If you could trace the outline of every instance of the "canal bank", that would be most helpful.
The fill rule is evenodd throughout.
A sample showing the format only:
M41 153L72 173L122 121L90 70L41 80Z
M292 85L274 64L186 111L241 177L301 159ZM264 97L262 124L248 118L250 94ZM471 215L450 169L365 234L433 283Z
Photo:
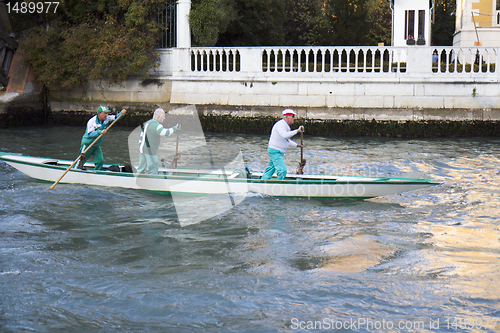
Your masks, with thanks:
M0 128L5 128L37 125L41 125L49 123L51 113L46 102L47 98L47 95L43 93L39 94L24 94L13 92L0 91Z
M358 109L357 118L345 119L317 119L301 116L308 111L298 108L299 116L294 125L300 124L306 126L306 135L312 135L332 137L350 137L359 136L415 138L458 137L493 136L500 136L500 121L496 120L484 119L484 113L462 110L463 114L470 113L476 115L475 119L464 119L458 120L446 115L446 110L420 110L420 114L430 114L443 115L438 117L416 117L412 120L402 120L380 119L361 117ZM222 112L213 108L209 111L206 106L191 107L185 106L163 105L167 111L178 114L178 110L197 110L192 113L198 115L203 131L230 133L255 134L268 134L273 125L279 118L280 108L273 108L273 110L235 111L226 110ZM23 101L31 101L32 107L28 108L20 102L16 106L0 109L0 127L4 128L37 125L63 125L84 126L90 117L95 114L94 105L88 106L89 110L61 111L54 112L43 108L39 98L32 97ZM136 127L150 119L154 110L159 105L107 105L116 112L127 107L128 113L116 126ZM186 117L194 117L189 111ZM169 126L174 124L164 124Z
M473 65L473 56L477 51L469 48L438 47L439 63L432 62L431 55L435 49L430 47L305 47L273 48L251 47L225 48L177 48L158 51L162 64L152 70L149 78L131 78L118 84L110 84L100 81L67 91L51 91L46 100L38 107L13 113L10 101L8 107L0 105L0 127L36 124L55 124L83 126L99 105L105 105L116 111L125 108L129 111L126 118L120 121L120 126L136 126L151 118L153 110L159 106L170 112L187 109L198 114L204 131L247 133L267 133L284 108L291 107L298 113L298 121L308 127L308 134L332 136L454 137L459 136L499 136L500 98L498 91L500 75L496 65L496 55L500 53L499 48L481 48L479 52L483 60L482 66Z

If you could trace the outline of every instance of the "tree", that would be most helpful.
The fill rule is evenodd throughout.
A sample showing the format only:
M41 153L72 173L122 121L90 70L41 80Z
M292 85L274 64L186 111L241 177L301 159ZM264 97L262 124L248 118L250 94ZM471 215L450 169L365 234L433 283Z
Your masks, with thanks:
M196 46L250 46L273 45L371 45L383 42L390 45L391 33L391 14L388 1L384 0L193 0L190 19L194 42Z
M252 46L275 45L283 45L285 41L284 36L283 24L285 17L285 9L284 0L233 0L237 15L235 19L231 21L226 31L220 34L217 44L219 46Z
M317 45L322 45L324 40L328 39L326 35L325 37L326 25L325 17L322 9L323 5L322 0L285 0L285 7L286 19L284 24L285 40L285 45L298 45L302 46Z
M161 29L154 18L158 9L162 8L162 0L145 0L141 1L129 0L68 0L61 1L56 14L41 20L42 24L34 28L21 38L19 51L32 65L39 80L51 89L66 89L85 84L91 80L104 80L110 83L119 83L131 75L148 76L148 70L158 64L158 57L154 52Z
M189 17L190 26L193 36L193 42L194 46L212 46L216 45L220 34L226 32L229 24L236 19L237 15L236 9L234 7L235 3L231 0L198 0L192 2L192 5Z
M284 39L283 23L284 19L284 0L193 0L190 16L190 23L194 42L196 46L249 46L272 45L284 45Z
M353 46L360 45L367 45L368 40L367 29L367 25L369 9L367 3L368 0L325 0L325 13L328 24L328 32L330 36L329 40L326 44L333 45L349 45Z
M391 29L392 15L390 7L390 2L386 0L369 0L367 4L368 8L367 34L367 45L376 45L382 41L385 45L391 45Z
M432 25L432 37L431 41L432 45L453 45L453 35L455 31L455 22L456 0L436 0L434 7L434 21Z

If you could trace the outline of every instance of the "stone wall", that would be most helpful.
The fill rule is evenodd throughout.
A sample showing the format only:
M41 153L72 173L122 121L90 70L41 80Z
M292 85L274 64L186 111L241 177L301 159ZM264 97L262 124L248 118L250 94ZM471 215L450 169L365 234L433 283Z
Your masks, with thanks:
M46 94L23 94L11 92L0 92L0 128L23 126L47 124L50 114L45 102Z
M52 112L84 111L92 112L101 104L117 108L123 107L148 112L159 106L167 110L194 104L201 114L227 114L240 117L248 117L276 115L285 107L291 107L297 110L300 116L309 119L421 121L425 120L448 121L500 121L500 96L498 92L500 73L496 65L499 48L466 48L412 46L406 47L261 47L217 48L180 48L160 50L161 66L150 71L153 75L148 79L131 79L119 85L111 85L94 82L83 88L62 92L51 92L49 101ZM481 65L474 65L475 54L479 49ZM437 62L432 62L432 52L438 50L439 58Z

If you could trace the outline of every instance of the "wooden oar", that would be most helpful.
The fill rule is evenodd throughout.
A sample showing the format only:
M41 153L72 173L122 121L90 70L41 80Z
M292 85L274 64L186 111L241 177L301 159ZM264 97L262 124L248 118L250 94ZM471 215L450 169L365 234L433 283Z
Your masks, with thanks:
M299 163L299 167L296 173L297 174L303 174L303 169L306 163L306 161L303 157L303 147L301 147L301 156L300 160L301 160ZM303 132L301 132L301 145L303 145Z
M171 168L173 169L177 168L177 161L180 157L179 152L178 154L179 140L179 130L177 130L176 148L176 152L174 156L173 161L171 163Z
M85 150L84 152L80 154L80 156L70 165L56 182L50 187L47 189L53 189L68 172L82 157L82 154L84 155L99 139L102 135L105 135L102 132ZM106 133L123 114L121 113L113 122L111 125L106 128Z

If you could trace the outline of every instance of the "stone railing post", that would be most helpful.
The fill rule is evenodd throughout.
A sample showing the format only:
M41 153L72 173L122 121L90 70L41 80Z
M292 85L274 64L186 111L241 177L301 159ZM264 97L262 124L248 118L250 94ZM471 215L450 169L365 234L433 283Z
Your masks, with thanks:
M495 60L491 61L495 63L495 75L500 81L500 63L499 59L500 55L500 48L496 47L498 48L493 49L494 51L494 59Z
M191 48L173 48L172 51L171 61L172 71L172 76L181 75L185 75L191 72Z
M238 49L240 53L241 65L241 73L248 75L255 75L258 73L262 73L262 48L258 47L243 47Z
M191 5L191 0L179 0L177 4L177 48L191 48L191 36L189 22L189 16Z
M408 46L407 49L407 72L411 77L420 76L428 76L432 71L432 53L433 49L431 47L421 46Z

